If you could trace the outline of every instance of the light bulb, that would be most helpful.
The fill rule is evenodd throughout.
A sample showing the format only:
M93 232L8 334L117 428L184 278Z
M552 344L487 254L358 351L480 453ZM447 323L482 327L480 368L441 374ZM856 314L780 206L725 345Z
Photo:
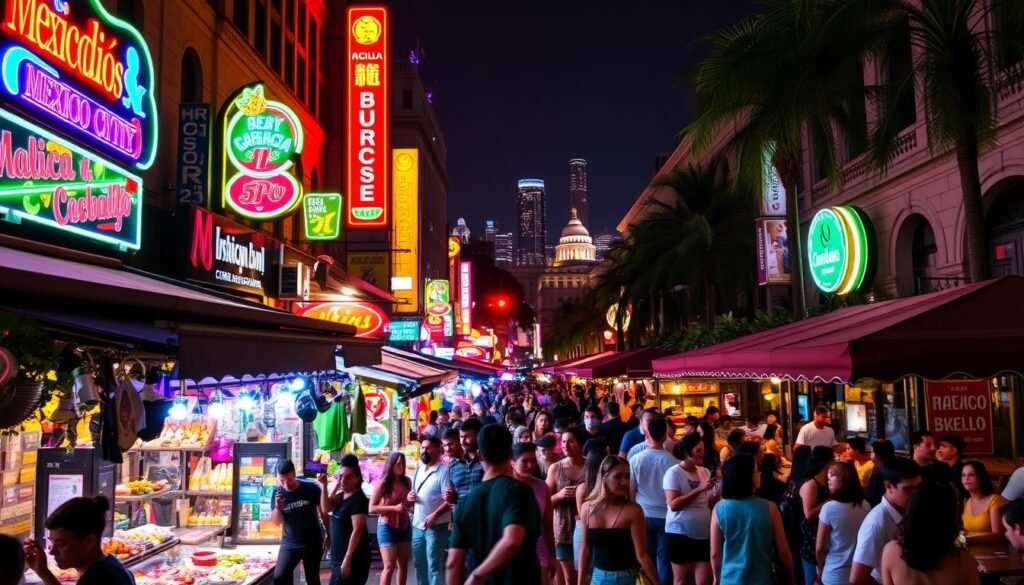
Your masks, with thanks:
M245 392L239 397L237 406L241 410L249 411L254 407L254 402L252 398L248 392Z
M223 417L225 409L222 401L218 400L214 402L211 402L208 408L208 416L219 419Z
M781 379L777 376L771 376L770 379L771 384L776 385L780 384L781 383Z
M169 412L169 414L172 420L180 421L186 419L188 415L188 408L185 399L180 397L176 399Z
M306 387L306 380L300 377L299 378L295 378L290 381L288 387L293 391L298 392L302 390Z

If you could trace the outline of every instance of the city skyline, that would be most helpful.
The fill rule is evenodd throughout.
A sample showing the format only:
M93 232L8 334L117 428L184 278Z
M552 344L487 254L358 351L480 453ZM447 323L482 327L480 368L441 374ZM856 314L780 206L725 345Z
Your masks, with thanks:
M520 266L542 266L546 264L547 252L546 194L545 183L542 179L520 179L517 184L518 188L516 196L517 208L516 257L516 264Z

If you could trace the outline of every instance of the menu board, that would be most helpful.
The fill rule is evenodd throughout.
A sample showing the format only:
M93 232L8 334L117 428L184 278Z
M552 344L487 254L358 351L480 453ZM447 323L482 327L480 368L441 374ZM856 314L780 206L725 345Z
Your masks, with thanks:
M234 526L235 541L239 543L275 543L280 541L282 534L282 528L274 525L270 519L274 494L278 484L277 468L280 462L288 458L288 443L240 443L235 445L234 462L235 484L237 488L234 497L232 512L235 517Z

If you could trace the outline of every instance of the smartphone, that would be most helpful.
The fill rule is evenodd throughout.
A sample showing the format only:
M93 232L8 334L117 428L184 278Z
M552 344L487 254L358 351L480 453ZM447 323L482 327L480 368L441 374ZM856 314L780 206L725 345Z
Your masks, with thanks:
M304 462L303 471L304 475L308 477L314 477L322 473L326 473L328 469L328 465L314 460L307 460Z

